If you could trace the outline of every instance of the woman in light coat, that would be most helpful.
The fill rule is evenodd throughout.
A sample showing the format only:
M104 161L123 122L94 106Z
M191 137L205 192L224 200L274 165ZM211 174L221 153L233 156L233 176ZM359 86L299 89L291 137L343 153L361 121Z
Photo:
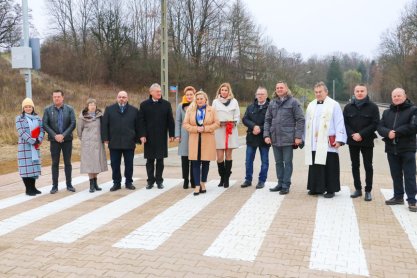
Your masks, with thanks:
M44 130L41 118L36 114L34 109L35 107L33 102L30 98L26 98L22 103L22 113L16 117L15 123L18 134L18 166L20 175L26 188L26 195L33 196L37 194L41 194L41 191L37 190L35 184L37 179L41 174L41 163L39 147L44 137Z
M94 99L88 99L86 106L82 111L79 117L78 126L77 128L78 136L81 142L81 155L80 172L88 174L90 181L90 192L103 190L97 185L97 175L102 172L107 171L107 161L103 143L101 137L100 128L101 130L101 121L102 113L100 109L97 109L96 100Z
M224 83L219 86L216 94L216 98L213 102L213 107L217 112L220 123L220 128L216 130L215 136L216 140L217 157L218 171L221 179L220 180L219 187L224 186L225 188L229 187L229 178L231 174L232 162L232 150L239 147L238 138L238 132L237 125L240 121L240 111L238 103L233 94L232 89L229 83Z
M199 195L199 193L206 193L205 183L206 183L209 170L210 161L216 160L216 155L215 153L216 145L214 132L220 125L215 109L208 104L208 98L206 92L200 91L195 94L195 99L192 106L187 110L184 121L183 126L189 133L189 158L192 162L192 167L195 186L194 195Z
M175 132L175 141L179 142L178 149L178 155L181 156L182 176L184 180L183 187L184 189L188 189L190 181L191 183L191 187L195 188L191 166L188 156L188 133L182 125L185 117L185 113L194 99L194 96L196 92L195 88L191 86L187 86L184 90L184 95L182 101L178 106L176 111Z

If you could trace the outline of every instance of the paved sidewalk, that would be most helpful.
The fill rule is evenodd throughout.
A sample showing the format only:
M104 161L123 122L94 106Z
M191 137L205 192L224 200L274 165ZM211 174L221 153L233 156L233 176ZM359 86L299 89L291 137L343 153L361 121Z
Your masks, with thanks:
M368 277L417 277L417 213L408 212L407 206L384 206L385 194L389 197L391 188L391 180L382 141L377 140L374 157L374 185L372 202L350 198L349 193L353 189L348 148L343 146L340 153L342 190L332 199L308 196L306 188L307 168L304 164L304 151L295 151L293 182L290 194L283 196L268 191L269 186L274 186L276 181L274 160L271 150L268 186L262 190L255 190L254 186L244 189L240 188L244 175L245 147L235 150L232 174L233 186L226 190L216 186L217 166L213 161L210 168L208 192L196 197L192 196L192 189L182 190L180 159L172 149L165 163L164 175L166 188L146 190L146 171L141 157L135 159L135 192L124 189L116 192L108 192L111 185L111 171L99 175L99 181L105 189L100 193L88 193L88 182L79 177L76 194L68 192L62 186L56 195L47 194L51 182L50 169L45 168L37 186L45 188L40 196L33 198L22 195L23 186L17 173L0 176L0 277ZM259 156L257 154L254 173L256 178L259 170ZM76 162L73 168L74 178L79 176L79 166Z

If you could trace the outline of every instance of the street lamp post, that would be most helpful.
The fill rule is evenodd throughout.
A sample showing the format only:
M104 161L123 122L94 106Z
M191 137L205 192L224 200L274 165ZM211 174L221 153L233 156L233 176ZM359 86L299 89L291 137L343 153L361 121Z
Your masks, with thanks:
M168 100L168 46L168 36L167 13L167 1L169 0L161 0L161 84L163 95L166 100Z

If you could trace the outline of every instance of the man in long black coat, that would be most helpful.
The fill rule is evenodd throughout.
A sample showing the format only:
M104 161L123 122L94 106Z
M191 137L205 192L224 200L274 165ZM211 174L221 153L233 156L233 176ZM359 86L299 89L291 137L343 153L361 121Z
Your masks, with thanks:
M161 86L155 83L151 85L149 90L150 94L149 98L141 103L139 111L140 133L140 139L144 146L144 158L147 159L146 166L148 179L147 180L147 189L151 189L156 181L158 189L163 189L163 180L164 158L168 156L168 133L169 135L169 141L172 142L175 137L175 126L171 104L162 98ZM155 167L155 159L156 161L156 170Z
M124 159L125 170L124 174L125 178L125 183L126 189L134 190L136 186L133 186L133 168L134 152L139 135L138 109L128 104L128 94L124 91L120 91L117 96L117 102L114 104L107 107L106 108L102 119L101 130L102 141L107 144L109 148L112 171L113 186L109 191L115 191L121 189L121 173L120 169L122 154Z

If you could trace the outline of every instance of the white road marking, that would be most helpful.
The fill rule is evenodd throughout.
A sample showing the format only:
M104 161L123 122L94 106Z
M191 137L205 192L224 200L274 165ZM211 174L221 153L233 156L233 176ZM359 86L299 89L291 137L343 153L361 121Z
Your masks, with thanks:
M361 242L355 209L350 194L349 188L343 185L340 192L332 199L327 199L319 197L317 206L316 217L310 260L310 269L314 269L326 271L331 271L346 274L369 276L365 254Z
M164 182L165 189L161 190L155 187L150 190L144 188L108 204L102 207L84 215L78 218L73 221L40 236L35 240L66 243L71 243L83 237L104 225L119 217L140 206L173 188L175 185L179 184L181 180L177 179L166 179Z
M28 225L39 220L69 208L79 204L83 202L97 197L107 192L114 182L110 181L100 185L103 190L94 193L90 193L88 189L82 191L46 204L28 211L19 214L14 216L0 221L0 236L4 235L24 226Z
M166 210L113 245L113 247L152 250L157 248L170 238L173 233L179 229L192 218L196 215L225 191L224 187L217 187L219 180L212 180L206 184L207 188L207 193L196 196L191 193L187 196ZM234 185L235 181L230 181L230 186Z
M402 227L406 233L413 247L417 252L417 213L409 211L408 206L406 201L404 205L392 205L391 208L395 216ZM381 191L387 201L389 199L393 196L393 190L389 189L381 189Z
M52 187L52 185L51 185L40 188L38 188L42 193L35 196L29 196L24 193L20 194L0 200L0 209L8 208L8 207L22 203L31 200L35 198L40 197L44 194L49 194L49 192ZM77 177L72 179L72 185L75 186L89 180L87 176L79 176ZM58 183L58 188L66 188L66 183L65 181Z
M267 182L264 189L256 190L246 202L226 228L219 235L209 248L205 251L204 255L207 256L248 261L254 261L263 242L265 236L285 196L269 192L268 187L273 187L277 183Z

